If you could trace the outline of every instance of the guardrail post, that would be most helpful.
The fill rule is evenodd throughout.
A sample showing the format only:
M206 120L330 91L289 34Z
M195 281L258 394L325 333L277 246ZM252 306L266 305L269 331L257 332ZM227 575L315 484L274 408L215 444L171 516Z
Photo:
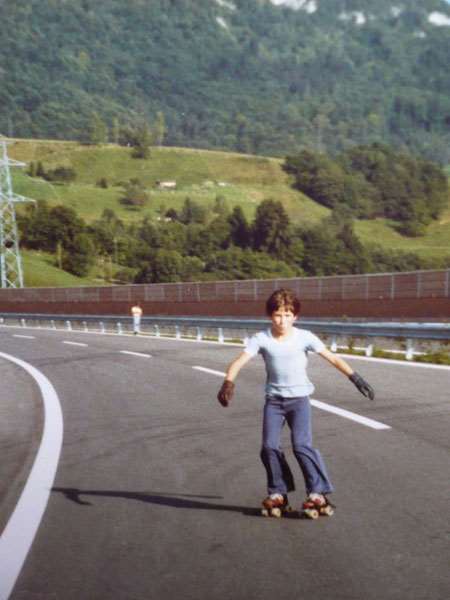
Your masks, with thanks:
M201 341L202 339L202 331L200 327L197 327L197 332L196 339L197 341Z
M224 344L224 339L223 328L218 328L218 342L222 344L223 342Z
M105 326L103 322L100 322L99 325L100 327L100 331L103 335L105 332Z
M71 321L66 321L66 327L67 331L72 331L72 326Z
M118 322L117 325L117 331L120 336L123 333L122 326L120 322Z
M367 357L371 357L373 354L373 343L368 340L367 343L365 350L365 354Z
M181 335L180 328L177 324L175 327L175 336L177 340L181 339Z
M406 344L406 354L405 356L406 360L413 360L414 356L414 344L412 339L407 339Z
M26 322L25 319L22 318L21 321L21 326L24 327L26 326Z
M335 353L337 350L337 337L335 336L333 336L331 342L330 348L331 352Z

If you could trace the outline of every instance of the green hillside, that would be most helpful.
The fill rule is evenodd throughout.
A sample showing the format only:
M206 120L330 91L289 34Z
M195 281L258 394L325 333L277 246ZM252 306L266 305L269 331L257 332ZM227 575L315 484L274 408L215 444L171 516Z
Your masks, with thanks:
M145 215L154 218L160 215L162 205L165 210L171 208L180 209L187 195L207 206L212 205L218 195L224 197L231 208L239 203L248 218L253 217L256 207L265 198L281 199L294 223L315 223L330 212L291 188L289 178L281 168L282 160L232 153L175 148L153 148L149 160L132 159L129 149L114 145L86 146L69 142L17 141L8 148L11 157L26 162L41 160L47 170L62 165L73 167L77 175L73 183L66 185L48 182L39 178L30 178L24 170L15 170L13 174L15 192L39 200L45 200L51 205L63 204L72 207L88 222L98 219L105 208L111 208L126 222L141 220ZM125 207L119 202L124 193L121 184L137 177L146 187L150 195L150 202L138 210ZM178 184L175 191L159 190L156 183L157 181L174 180ZM109 187L104 190L95 183L106 177Z
M102 3L96 0L11 0L0 3L0 78L0 132L7 136L116 142L124 139L124 130L144 122L150 125L154 138L174 146L232 150L279 157L305 149L327 152L334 155L354 145L382 142L446 165L450 159L450 82L448 64L450 5L443 0L344 0L293 1L285 0L110 0Z
M76 174L74 182L66 184L45 181L40 178L27 176L26 169L13 169L14 192L39 200L46 200L49 206L63 205L74 209L88 224L100 218L105 208L113 209L117 216L126 223L141 222L146 215L154 223L170 208L180 210L187 197L211 211L218 196L223 198L229 209L240 205L249 220L253 219L257 208L263 200L272 199L281 202L293 224L311 226L318 223L331 212L292 188L290 177L283 171L280 159L221 152L174 148L153 148L149 158L145 160L131 158L130 149L114 145L88 146L70 142L17 140L9 146L10 157L29 163L41 161L46 170L63 165L74 169ZM422 258L440 259L444 256L450 257L450 199L449 204L438 220L428 226L426 234L420 237L410 238L400 235L387 219L355 221L355 231L363 244L379 243L386 250L412 251ZM101 267L97 263L86 278L78 278L57 268L53 256L43 252L23 251L26 284L30 286L53 286L88 285L105 283ZM144 207L128 208L119 202L124 193L123 183L137 177L144 185L149 194L149 199ZM156 185L156 180L174 180L178 184L175 191L160 191ZM98 187L97 182L104 177L109 188ZM19 205L18 212L26 210L24 205Z

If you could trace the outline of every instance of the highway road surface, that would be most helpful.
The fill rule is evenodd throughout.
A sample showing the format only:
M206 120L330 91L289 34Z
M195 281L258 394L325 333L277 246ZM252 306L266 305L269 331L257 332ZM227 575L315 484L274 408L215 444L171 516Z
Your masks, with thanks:
M263 361L256 357L240 374L233 406L225 410L215 401L224 370L239 349L233 346L165 339L1 327L0 332L0 532L0 600L299 600L448 600L450 596L449 492L450 472L450 369L355 358L347 359L374 387L378 396L372 403L359 394L350 382L319 357L310 356L309 375L316 385L313 414L314 442L324 456L336 489L332 499L337 506L335 516L314 521L295 518L269 519L259 516L259 506L266 494L265 473L259 459L264 373ZM289 498L298 509L304 498L303 480L293 459L287 430L282 442L297 479L297 490Z

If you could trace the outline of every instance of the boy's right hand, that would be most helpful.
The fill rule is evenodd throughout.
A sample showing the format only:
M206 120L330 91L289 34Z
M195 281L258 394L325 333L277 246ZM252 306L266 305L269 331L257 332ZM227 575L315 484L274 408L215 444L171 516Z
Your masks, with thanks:
M225 379L218 393L217 398L221 405L225 407L229 406L234 392L235 386L234 382Z

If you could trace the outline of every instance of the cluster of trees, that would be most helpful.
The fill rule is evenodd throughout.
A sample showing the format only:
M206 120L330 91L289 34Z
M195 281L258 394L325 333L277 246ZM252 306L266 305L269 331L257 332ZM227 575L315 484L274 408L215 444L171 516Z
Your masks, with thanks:
M1 74L0 99L0 131L9 136L69 139L98 143L109 141L131 143L137 156L145 154L147 132L141 129L143 141L125 132L141 120L151 124L150 132L156 144L226 149L270 155L283 155L305 149L336 154L354 145L382 141L441 163L450 162L450 80L448 76L449 27L438 27L429 21L429 14L436 10L436 0L403 0L395 11L390 0L348 2L324 0L315 3L315 13L276 6L268 0L235 0L231 3L194 0L142 0L133 2L84 0L67 2L19 0L0 3L0 64L9 65ZM365 16L365 22L357 22L354 11ZM448 11L443 2L438 10Z
M411 236L423 235L426 227L433 219L437 219L443 208L447 206L449 190L447 175L436 165L423 159L417 159L380 144L374 144L370 146L355 147L334 158L306 150L295 156L287 157L284 166L285 170L293 175L295 180L295 187L303 192L319 203L330 208L345 206L355 218L368 218L385 217L398 223L398 230L403 234Z
M328 218L314 227L304 228L292 224L282 204L278 201L267 199L258 206L253 222L247 220L240 206L229 209L225 201L218 196L212 209L207 210L187 197L181 210L170 209L155 222L146 218L132 224L125 225L111 209L105 209L100 219L88 225L70 208L59 206L49 208L43 201L36 207L28 206L19 218L22 246L54 252L58 266L78 275L86 275L97 257L108 269L108 278L112 278L112 264L116 265L115 282L151 283L199 280L215 280L290 277L308 275L324 275L417 269L445 266L445 259L439 264L426 261L413 254L385 251L380 246L364 247L355 235L351 216L346 208L338 205Z

